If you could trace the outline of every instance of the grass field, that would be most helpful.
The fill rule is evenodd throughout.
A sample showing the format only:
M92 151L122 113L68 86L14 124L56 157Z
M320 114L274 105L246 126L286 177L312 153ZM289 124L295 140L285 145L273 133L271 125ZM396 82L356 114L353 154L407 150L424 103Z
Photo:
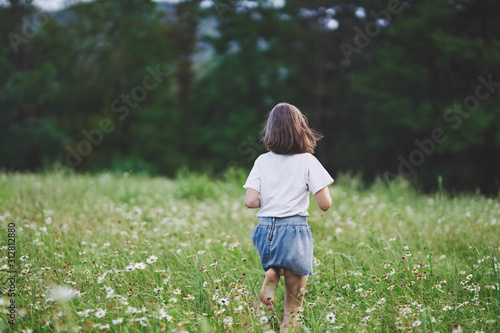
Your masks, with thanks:
M23 332L53 332L58 331L173 332L278 332L282 316L284 288L281 280L274 311L265 311L258 301L258 294L264 275L258 255L249 239L251 230L257 224L256 211L243 206L245 173L233 172L227 174L225 180L214 181L207 176L184 173L173 179L124 174L76 175L59 172L44 174L0 174L0 201L2 288L0 295L0 325L4 331ZM500 200L467 195L452 198L442 194L426 195L415 193L405 182L396 182L389 185L379 182L365 189L357 178L340 175L330 189L333 201L332 209L325 213L320 211L311 196L309 224L314 238L314 276L308 279L306 296L300 314L303 332L478 332L500 332L500 249ZM8 262L8 239L15 236L17 260ZM16 325L8 326L8 316L11 299L15 300ZM5 272L11 264L16 265L14 274ZM16 297L9 296L9 288L15 288ZM15 283L5 278L16 275Z

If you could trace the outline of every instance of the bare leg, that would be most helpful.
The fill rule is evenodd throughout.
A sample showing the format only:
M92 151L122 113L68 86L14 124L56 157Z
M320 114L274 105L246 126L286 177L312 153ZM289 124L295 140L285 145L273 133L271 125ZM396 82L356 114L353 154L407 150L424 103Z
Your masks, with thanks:
M265 279L260 292L259 297L262 303L268 307L268 310L272 310L274 303L275 299L275 295L278 285L280 276L284 274L283 269L277 268L270 268L265 275Z
M302 299L305 293L300 291L305 289L307 281L307 276L303 275L299 275L286 270L285 270L284 274L285 282L285 286L284 317L281 326L281 332L295 332L297 329L296 325L297 311L298 307L300 307L302 303Z

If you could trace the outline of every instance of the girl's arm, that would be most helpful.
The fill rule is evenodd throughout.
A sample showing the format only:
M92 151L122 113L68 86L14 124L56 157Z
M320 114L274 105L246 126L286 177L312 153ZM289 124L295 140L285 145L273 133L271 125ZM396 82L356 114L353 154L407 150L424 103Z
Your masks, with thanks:
M251 208L259 208L260 206L260 202L259 193L257 190L250 188L248 188L246 194L244 202L246 207Z
M315 193L314 196L319 207L322 211L327 211L330 207L332 203L332 200L329 192L328 187L324 187L324 188Z

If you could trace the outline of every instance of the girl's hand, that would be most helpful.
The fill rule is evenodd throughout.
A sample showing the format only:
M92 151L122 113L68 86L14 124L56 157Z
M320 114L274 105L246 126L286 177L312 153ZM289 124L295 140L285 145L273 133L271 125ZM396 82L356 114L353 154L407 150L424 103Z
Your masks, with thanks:
M245 200L244 202L246 207L251 208L259 208L260 206L260 202L259 193L257 190L250 188L248 188L246 193Z
M320 190L314 194L315 199L319 207L322 211L327 211L330 207L332 203L332 200L329 192L328 187L324 187L324 188Z

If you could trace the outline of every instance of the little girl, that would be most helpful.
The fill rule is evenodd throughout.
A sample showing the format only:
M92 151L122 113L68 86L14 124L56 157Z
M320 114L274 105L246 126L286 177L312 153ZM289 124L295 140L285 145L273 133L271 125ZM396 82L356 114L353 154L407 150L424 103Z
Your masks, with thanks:
M332 201L327 186L333 183L333 179L321 164L312 154L320 135L309 128L306 117L294 106L286 103L280 103L273 108L268 117L263 140L266 148L269 152L261 155L257 158L244 186L246 190L245 205L250 208L261 208L257 215L260 223L251 231L251 240L259 254L263 268L266 272L259 298L269 309L273 309L274 299L280 276L284 275L285 283L284 317L281 326L281 331L295 330L294 314L301 304L308 276L312 276L313 248L313 240L307 221L309 202L309 192L313 193L318 206L325 212L329 209Z

